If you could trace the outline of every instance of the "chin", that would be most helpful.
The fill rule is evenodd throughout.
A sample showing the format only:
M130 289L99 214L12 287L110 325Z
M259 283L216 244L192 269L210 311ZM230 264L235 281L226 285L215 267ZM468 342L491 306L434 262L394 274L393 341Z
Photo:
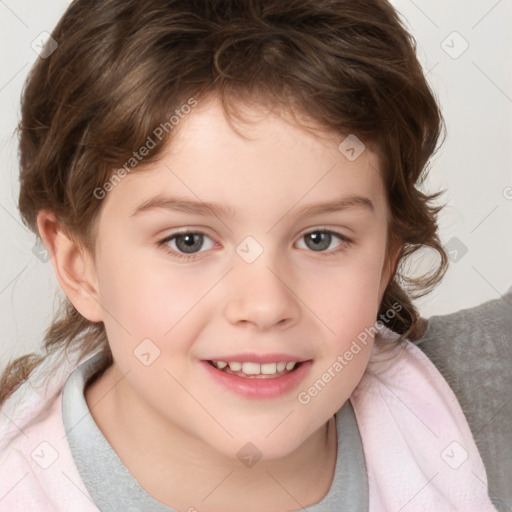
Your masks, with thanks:
M211 438L209 441L210 445L218 452L224 456L231 459L237 460L249 467L255 466L259 460L277 460L287 457L300 447L303 442L307 440L307 436L303 437L297 437L297 428L292 428L295 436L290 436L290 424L287 429L283 428L281 434L276 431L268 435L268 429L265 429L265 434L255 435L248 434L246 430L239 433L235 432L231 432L234 438L225 439L226 442L213 446Z

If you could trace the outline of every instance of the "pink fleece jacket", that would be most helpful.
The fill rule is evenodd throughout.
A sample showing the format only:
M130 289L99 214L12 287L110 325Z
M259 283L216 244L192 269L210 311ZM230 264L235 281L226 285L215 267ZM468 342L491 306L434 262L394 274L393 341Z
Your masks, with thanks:
M370 512L394 512L403 511L442 512L447 511L486 512L496 511L488 496L486 472L469 427L455 395L437 369L419 348L408 341L390 352L383 354L379 343L375 344L367 370L350 398L360 431L368 473ZM0 512L31 511L45 512L56 511L93 512L98 511L82 481L67 443L62 417L62 388L68 376L79 363L91 356L80 361L64 358L47 386L43 382L45 367L56 362L57 355L51 358L31 376L30 380L15 392L2 407L0 417ZM396 334L383 327L378 335L392 340Z

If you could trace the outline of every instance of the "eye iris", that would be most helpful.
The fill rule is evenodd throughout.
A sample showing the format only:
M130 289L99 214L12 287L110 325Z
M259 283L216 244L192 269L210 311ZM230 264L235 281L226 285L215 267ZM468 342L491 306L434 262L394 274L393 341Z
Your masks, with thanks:
M203 240L203 236L199 234L186 234L184 235L180 235L176 237L176 245L180 251L188 253L192 253L201 248ZM197 237L197 239L194 238Z
M306 236L306 242L309 247L314 250L323 250L329 247L331 240L331 236L329 233L321 232L314 232L307 235ZM314 242L312 246L307 242L308 240L312 240Z

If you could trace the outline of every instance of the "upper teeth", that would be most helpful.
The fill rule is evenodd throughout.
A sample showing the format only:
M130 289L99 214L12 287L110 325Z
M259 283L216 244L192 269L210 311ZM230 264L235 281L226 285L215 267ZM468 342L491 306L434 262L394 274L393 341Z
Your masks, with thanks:
M245 374L250 375L256 375L260 374L267 375L271 375L285 370L292 370L295 366L297 362L278 362L261 364L253 362L236 362L214 361L212 362L217 368L222 369L229 365L229 369L232 371L241 371Z

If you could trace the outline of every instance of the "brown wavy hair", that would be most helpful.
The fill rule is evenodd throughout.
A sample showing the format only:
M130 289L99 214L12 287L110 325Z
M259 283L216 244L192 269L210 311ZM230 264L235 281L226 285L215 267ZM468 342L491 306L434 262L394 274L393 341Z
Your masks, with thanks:
M94 225L102 203L93 194L143 145L156 127L167 122L174 111L194 97L198 102L212 94L220 98L228 117L241 115L234 107L235 101L278 107L319 123L325 129L341 135L353 134L377 151L390 207L389 239L401 243L400 261L382 299L379 315L393 309L397 313L386 325L404 338L415 340L419 332L419 315L411 300L430 292L446 272L448 261L437 234L437 215L442 207L432 204L442 192L428 195L419 190L445 127L437 102L416 57L416 44L392 6L385 0L73 0L51 34L59 47L47 58L39 57L26 79L21 101L21 119L18 126L20 175L19 209L24 223L39 237L36 220L39 210L50 209L79 243L90 250L94 247ZM44 337L44 355L29 354L10 362L0 379L0 403L4 401L50 353L75 347L83 356L99 348L105 350L112 361L104 324L87 321L65 297ZM425 245L440 254L440 263L427 274L414 278L406 275L403 265L407 258ZM170 141L173 131L169 130L134 172L157 160L165 143Z

